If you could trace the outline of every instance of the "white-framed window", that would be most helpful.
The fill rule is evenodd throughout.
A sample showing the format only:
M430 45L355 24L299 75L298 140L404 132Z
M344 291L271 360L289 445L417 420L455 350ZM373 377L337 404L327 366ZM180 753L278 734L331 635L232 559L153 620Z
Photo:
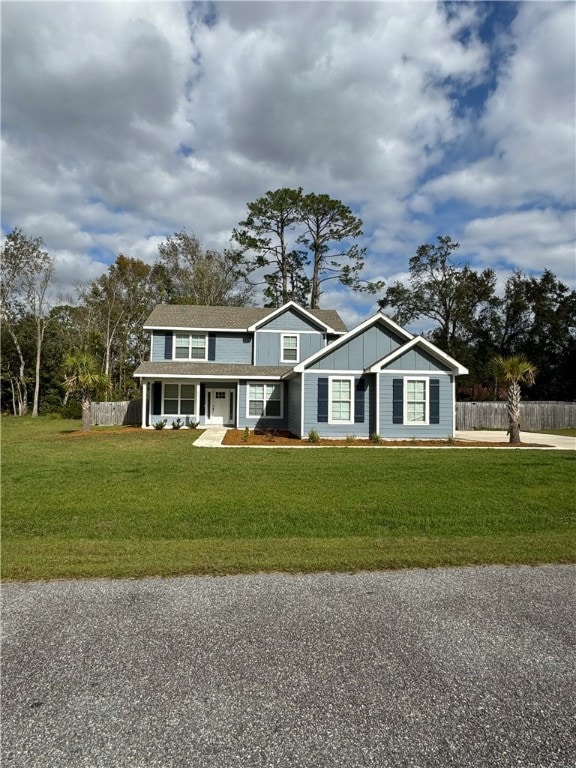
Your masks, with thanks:
M162 411L164 415L194 415L196 411L196 384L172 383L165 382L163 386L163 392Z
M282 334L281 339L281 362L298 362L299 358L299 335L295 334Z
M420 424L424 425L428 424L429 416L429 378L406 378L404 384L404 424Z
M331 377L329 380L329 423L338 424L352 424L354 417L353 407L354 401L354 377Z
M283 387L281 383L266 383L254 382L247 385L247 418L282 418L283 414L282 396L283 392Z
M173 359L182 360L207 360L207 341L206 334L174 333L174 342Z

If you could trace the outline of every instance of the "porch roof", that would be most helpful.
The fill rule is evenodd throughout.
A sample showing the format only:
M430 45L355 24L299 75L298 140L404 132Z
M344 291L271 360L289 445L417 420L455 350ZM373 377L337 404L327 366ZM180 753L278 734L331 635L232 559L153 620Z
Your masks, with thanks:
M278 379L292 371L291 367L282 366L257 366L246 364L226 364L199 362L168 361L164 362L144 362L135 370L134 377L151 377L158 376L164 378L171 376L177 377L181 376L207 379L224 377L231 378L274 378Z

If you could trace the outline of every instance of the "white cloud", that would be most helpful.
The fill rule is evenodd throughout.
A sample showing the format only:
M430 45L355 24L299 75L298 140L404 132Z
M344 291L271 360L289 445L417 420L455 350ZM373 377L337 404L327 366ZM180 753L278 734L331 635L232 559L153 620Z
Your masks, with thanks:
M513 27L508 31L511 57L502 62L495 89L478 123L467 110L458 110L453 94L490 81L489 44L479 39L480 24L490 5L469 3L450 5L450 18L441 4L405 2L230 3L190 4L174 2L4 3L3 8L3 170L3 228L23 227L31 236L41 236L60 261L59 279L92 279L119 252L151 262L161 238L186 226L208 247L226 247L232 229L246 214L246 203L284 185L332 195L351 205L364 221L369 276L388 279L403 271L419 243L434 240L448 201L466 201L467 210L454 205L455 235L479 263L492 263L495 246L514 266L535 265L534 246L521 249L522 231L560 276L568 274L570 219L555 208L568 206L574 186L574 49L572 3L520 3ZM323 298L339 302L349 318L372 314L375 297L349 297L336 290ZM556 216L561 235L543 224ZM505 215L516 229L507 236Z
M439 200L464 200L473 204L492 208L521 206L534 201L557 201L564 205L573 205L575 189L576 145L574 131L576 68L575 60L576 26L576 7L571 3L529 3L521 3L512 32L513 54L503 62L497 88L488 101L485 113L478 126L479 137L486 155L476 162L470 163L429 182L421 192Z
M514 265L526 272L540 272L548 268L561 279L572 285L576 282L576 256L574 240L574 216L572 212L545 209L508 213L497 216L474 219L467 224L463 238L466 244L466 250L474 254L474 261L490 266L506 264Z

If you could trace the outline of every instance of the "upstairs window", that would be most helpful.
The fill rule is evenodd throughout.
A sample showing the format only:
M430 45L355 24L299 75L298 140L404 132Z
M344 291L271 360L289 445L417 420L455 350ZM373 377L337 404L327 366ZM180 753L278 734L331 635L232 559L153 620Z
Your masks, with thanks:
M176 333L174 337L174 354L173 359L182 360L207 360L207 350L206 335L202 334Z
M298 362L299 358L299 335L293 335L283 334L282 339L281 362Z

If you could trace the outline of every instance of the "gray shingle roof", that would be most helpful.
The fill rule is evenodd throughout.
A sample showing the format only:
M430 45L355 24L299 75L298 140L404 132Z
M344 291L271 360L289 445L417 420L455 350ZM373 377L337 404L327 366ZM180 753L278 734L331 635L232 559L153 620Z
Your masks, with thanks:
M252 325L259 322L276 310L268 308L218 306L178 305L160 304L155 307L145 323L145 328L220 329L245 330ZM324 324L338 332L344 333L348 330L336 310L306 310Z
M198 362L168 361L164 362L144 362L136 370L133 376L157 376L168 375L173 376L218 377L224 376L238 378L271 377L279 378L283 375L289 373L292 369L286 366L255 366L247 364L225 364Z

